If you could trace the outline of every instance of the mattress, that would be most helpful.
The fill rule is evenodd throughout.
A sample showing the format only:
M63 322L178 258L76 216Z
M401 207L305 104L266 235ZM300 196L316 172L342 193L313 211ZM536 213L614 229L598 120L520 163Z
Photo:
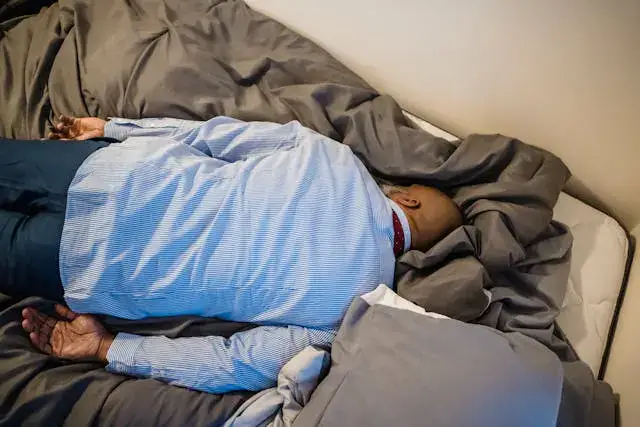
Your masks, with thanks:
M554 209L554 219L569 226L574 237L569 281L562 308L557 320L561 328L580 357L591 367L595 374L602 376L604 372L603 365L618 303L625 279L627 262L629 255L629 240L625 231L616 220L571 196L562 192Z
M567 225L571 229L574 239L568 287L557 322L580 358L589 365L596 376L603 377L609 343L615 324L614 320L623 290L625 282L630 249L630 242L626 232L615 219L575 198L562 192L554 209L554 219ZM453 141L456 137L423 120L405 112L406 116L415 124L436 136Z

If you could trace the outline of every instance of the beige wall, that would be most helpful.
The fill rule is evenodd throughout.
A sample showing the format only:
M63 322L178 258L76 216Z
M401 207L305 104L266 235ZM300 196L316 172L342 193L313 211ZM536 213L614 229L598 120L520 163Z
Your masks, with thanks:
M249 4L313 39L380 90L394 96L405 109L457 135L465 135L471 132L501 132L549 149L564 159L574 173L571 192L611 212L640 238L640 109L640 0L510 0L479 0L460 2L445 0L321 0L248 0ZM637 332L640 328L640 257L636 257L635 268L621 317L607 376L615 388L622 393L623 420L626 426L640 425L640 343Z

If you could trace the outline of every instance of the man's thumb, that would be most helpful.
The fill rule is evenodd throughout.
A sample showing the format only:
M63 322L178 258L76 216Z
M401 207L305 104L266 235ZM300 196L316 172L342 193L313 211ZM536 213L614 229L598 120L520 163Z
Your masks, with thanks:
M63 306L59 304L55 304L55 310L57 314L67 320L72 321L78 316L78 314Z

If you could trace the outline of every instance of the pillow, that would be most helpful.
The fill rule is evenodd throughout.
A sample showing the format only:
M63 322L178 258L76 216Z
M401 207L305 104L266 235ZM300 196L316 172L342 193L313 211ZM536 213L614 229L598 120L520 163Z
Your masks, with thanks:
M466 323L417 310L398 308L388 303L378 303L365 296L355 300L347 313L332 348L332 367L296 420L294 426L387 426L472 427L484 426L499 427L532 427L555 426L562 388L562 368L556 356L541 344L518 333L505 334L491 328Z

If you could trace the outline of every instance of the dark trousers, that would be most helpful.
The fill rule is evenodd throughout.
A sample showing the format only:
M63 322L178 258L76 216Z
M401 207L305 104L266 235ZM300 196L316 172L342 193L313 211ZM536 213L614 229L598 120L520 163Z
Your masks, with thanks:
M32 141L12 140L0 138L0 292L12 296L39 296L63 302L63 290L59 273L59 249L65 214L68 188L78 168L89 155L100 148L107 146L109 142L103 140L77 141Z

